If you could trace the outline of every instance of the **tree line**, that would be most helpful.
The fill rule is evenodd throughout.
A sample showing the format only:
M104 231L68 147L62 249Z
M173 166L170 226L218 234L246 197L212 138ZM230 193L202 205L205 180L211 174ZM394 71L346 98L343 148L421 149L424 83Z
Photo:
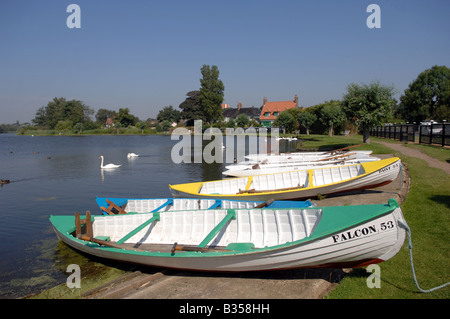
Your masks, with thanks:
M394 97L396 90L393 86L387 86L377 82L366 84L349 83L342 100L332 100L302 109L296 108L280 113L273 126L282 128L286 133L302 130L307 133L326 134L332 135L345 130L356 130L362 133L365 142L368 138L369 130L373 127L390 121L416 123L432 118L437 121L448 121L450 117L450 69L445 66L434 66L419 74L415 80L411 82L398 102ZM156 120L156 126L161 130L168 130L173 122L177 123L183 119L185 125L192 126L195 120L202 120L205 126L231 127L236 126L259 125L243 116L227 123L223 123L222 108L225 86L219 78L218 66L203 65L201 70L200 89L187 92L186 98L179 106L179 110L170 105L159 111ZM32 122L35 126L53 130L63 130L68 129L79 131L105 127L107 117L112 119L114 127L137 127L143 129L150 126L151 119L143 121L131 114L129 108L121 108L117 111L100 108L97 112L79 100L68 100L62 98L55 98L46 105L39 108Z
M369 138L369 130L374 127L388 122L407 123L414 123L418 124L423 121L431 119L441 122L450 121L450 69L445 66L434 66L419 74L417 78L411 83L401 96L399 104L394 97L396 90L393 86L388 86L375 82L368 84L360 84L352 83L347 86L347 91L343 96L342 100L332 100L303 109L291 109L281 113L273 125L285 129L288 133L303 127L308 135L310 131L319 134L323 134L327 132L330 136L343 130L355 129L363 134L363 139L366 143Z
M155 122L152 118L142 121L136 116L132 115L129 108L119 108L119 111L101 108L95 113L94 109L86 105L82 101L76 100L67 100L63 97L58 98L56 97L45 106L40 107L32 120L33 125L42 129L55 130L72 130L80 132L83 130L90 130L105 127L107 118L111 118L112 126L118 128L136 127L142 129L146 128L153 124L157 131L169 130L172 122L178 123L181 119L191 120L201 119L208 123L213 123L217 119L221 117L221 105L223 101L224 89L223 83L219 78L219 69L215 66L204 65L201 69L202 77L200 90L188 93L188 99L180 105L181 112L173 108L173 106L165 106L158 114ZM8 124L5 131L13 127Z
M369 130L375 126L389 122L408 123L419 123L428 119L433 119L439 122L450 120L450 69L445 66L434 66L421 73L406 89L399 102L393 97L397 92L394 86L389 86L376 82L365 84L352 83L348 85L342 100L332 100L316 105L305 108L294 108L280 113L273 125L283 129L285 133L289 133L300 130L306 133L327 134L332 135L344 131L362 132L364 142L369 142ZM206 65L202 69L203 76L201 90L187 92L187 98L179 106L180 112L171 106L165 107L158 115L158 120L164 120L177 122L181 119L185 120L188 126L193 125L193 120L201 120L209 125L213 124L218 127L229 127L258 126L256 122L251 122L244 114L235 120L231 120L227 123L222 122L221 104L223 100L223 85L218 78L219 73L216 66L211 69ZM204 102L207 97L210 97L209 102Z

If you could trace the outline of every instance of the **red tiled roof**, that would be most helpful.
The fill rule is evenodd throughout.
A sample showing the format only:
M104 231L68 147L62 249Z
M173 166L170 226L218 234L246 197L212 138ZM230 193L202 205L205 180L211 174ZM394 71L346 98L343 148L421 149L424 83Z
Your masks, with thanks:
M274 116L274 112L276 112L280 113L288 109L295 108L296 106L295 102L293 101L279 101L275 102L266 102L261 112L260 120L274 120L278 117ZM265 112L266 113L269 112L271 116L267 117L265 116Z

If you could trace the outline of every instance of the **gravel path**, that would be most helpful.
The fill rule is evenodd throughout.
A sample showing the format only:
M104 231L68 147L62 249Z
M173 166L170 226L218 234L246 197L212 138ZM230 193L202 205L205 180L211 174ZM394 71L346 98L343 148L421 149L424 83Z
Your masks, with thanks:
M448 174L450 174L450 163L444 162L431 157L417 150L395 143L383 142L377 141L377 143L379 143L394 150L398 151L404 155L413 157L425 160L428 164L431 167L438 168L443 170Z

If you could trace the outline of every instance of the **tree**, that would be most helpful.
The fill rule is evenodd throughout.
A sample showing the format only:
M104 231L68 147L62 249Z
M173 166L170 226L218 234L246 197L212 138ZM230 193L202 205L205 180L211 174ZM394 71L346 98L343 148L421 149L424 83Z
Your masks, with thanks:
M62 115L62 110L66 102L65 98L55 98L46 105L48 106L43 106L39 108L34 119L31 121L37 125L47 127L52 130L60 120L65 120Z
M245 114L241 114L237 116L236 121L236 125L239 127L243 128L247 126L248 126L249 122L250 122L249 117Z
M295 120L291 113L287 111L284 111L279 114L277 118L274 122L273 125L274 127L278 127L283 129L284 133L291 132L295 127Z
M95 111L88 106L84 105L81 101L77 100L66 101L66 98L55 98L46 105L48 106L43 106L36 111L36 115L32 122L37 125L47 127L53 130L60 121L70 121L73 123L91 124L89 123L92 122L91 117Z
M139 120L138 118L131 114L129 114L129 108L119 108L119 112L117 118L118 122L120 123L122 127L134 126Z
M200 91L191 91L186 94L188 96L185 101L180 104L179 107L182 110L180 116L183 119L187 121L188 126L194 126L194 120L200 120L204 121L206 119L202 112L199 100Z
M308 136L309 134L309 130L314 123L317 119L316 115L313 114L313 113L306 111L302 111L304 112L299 113L297 118L297 122L302 126L306 128L306 132Z
M95 117L96 118L96 122L101 125L105 125L107 117L114 118L117 116L117 112L115 111L101 108L101 109L98 110Z
M328 102L325 102L320 110L320 119L324 125L328 127L330 138L333 134L334 127L342 123L345 119L345 115L342 110L340 101L332 100Z
M164 120L163 122L162 120L161 127L164 132L165 132L169 131L171 126L171 122L168 120Z
M75 124L74 127L74 128L78 134L82 134L81 133L83 129L83 124L79 122Z
M214 64L211 68L209 65L203 65L201 72L203 77L200 81L201 85L199 98L199 102L202 112L206 118L206 120L210 125L214 120L222 119L222 110L221 105L223 101L224 93L224 86L221 80L219 80L219 72L218 68Z
M374 126L383 124L383 120L391 116L393 109L396 104L396 101L393 97L395 91L394 87L390 87L382 85L378 82L374 82L369 85L366 84L358 85L354 83L348 85L346 94L344 95L342 105L343 110L347 117L347 119L359 127L363 134L363 143L370 143L369 130Z
M58 131L69 130L71 130L73 127L73 122L70 120L60 120L62 121L57 121L59 122L55 125L54 129Z
M233 118L230 118L226 124L226 127L229 128L233 128L237 125L236 124Z
M83 123L92 122L91 118L94 114L94 110L85 105L80 101L76 100L72 100L66 102L63 108L62 114L64 119L70 120L74 123Z
M167 120L171 122L176 122L177 124L180 119L180 111L174 109L172 105L169 106L165 106L161 111L160 110L157 116L157 120L161 122L165 120Z
M432 119L440 121L445 120L449 121L450 105L450 69L445 66L436 66L424 71L418 75L417 79L410 83L408 87L400 98L399 112L405 120L418 123L426 119Z

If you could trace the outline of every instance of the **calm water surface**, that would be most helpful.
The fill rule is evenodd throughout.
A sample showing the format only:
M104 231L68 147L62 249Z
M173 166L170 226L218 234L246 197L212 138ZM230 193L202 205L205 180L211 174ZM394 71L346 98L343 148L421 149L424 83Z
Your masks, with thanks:
M1 220L0 241L0 298L16 298L64 283L67 278L66 268L70 263L80 264L85 257L68 248L57 240L49 221L49 215L71 215L77 212L84 213L87 209L96 214L101 214L95 202L95 196L147 198L152 197L172 197L168 185L172 184L221 179L225 164L186 163L174 164L171 158L171 149L179 141L172 141L170 136L52 136L45 137L35 136L18 136L11 134L0 134L0 179L10 179L11 183L0 186L0 216ZM122 164L120 168L113 170L101 170L99 156L105 156L105 163ZM138 158L126 159L129 152L140 154ZM280 144L280 151L286 150Z

